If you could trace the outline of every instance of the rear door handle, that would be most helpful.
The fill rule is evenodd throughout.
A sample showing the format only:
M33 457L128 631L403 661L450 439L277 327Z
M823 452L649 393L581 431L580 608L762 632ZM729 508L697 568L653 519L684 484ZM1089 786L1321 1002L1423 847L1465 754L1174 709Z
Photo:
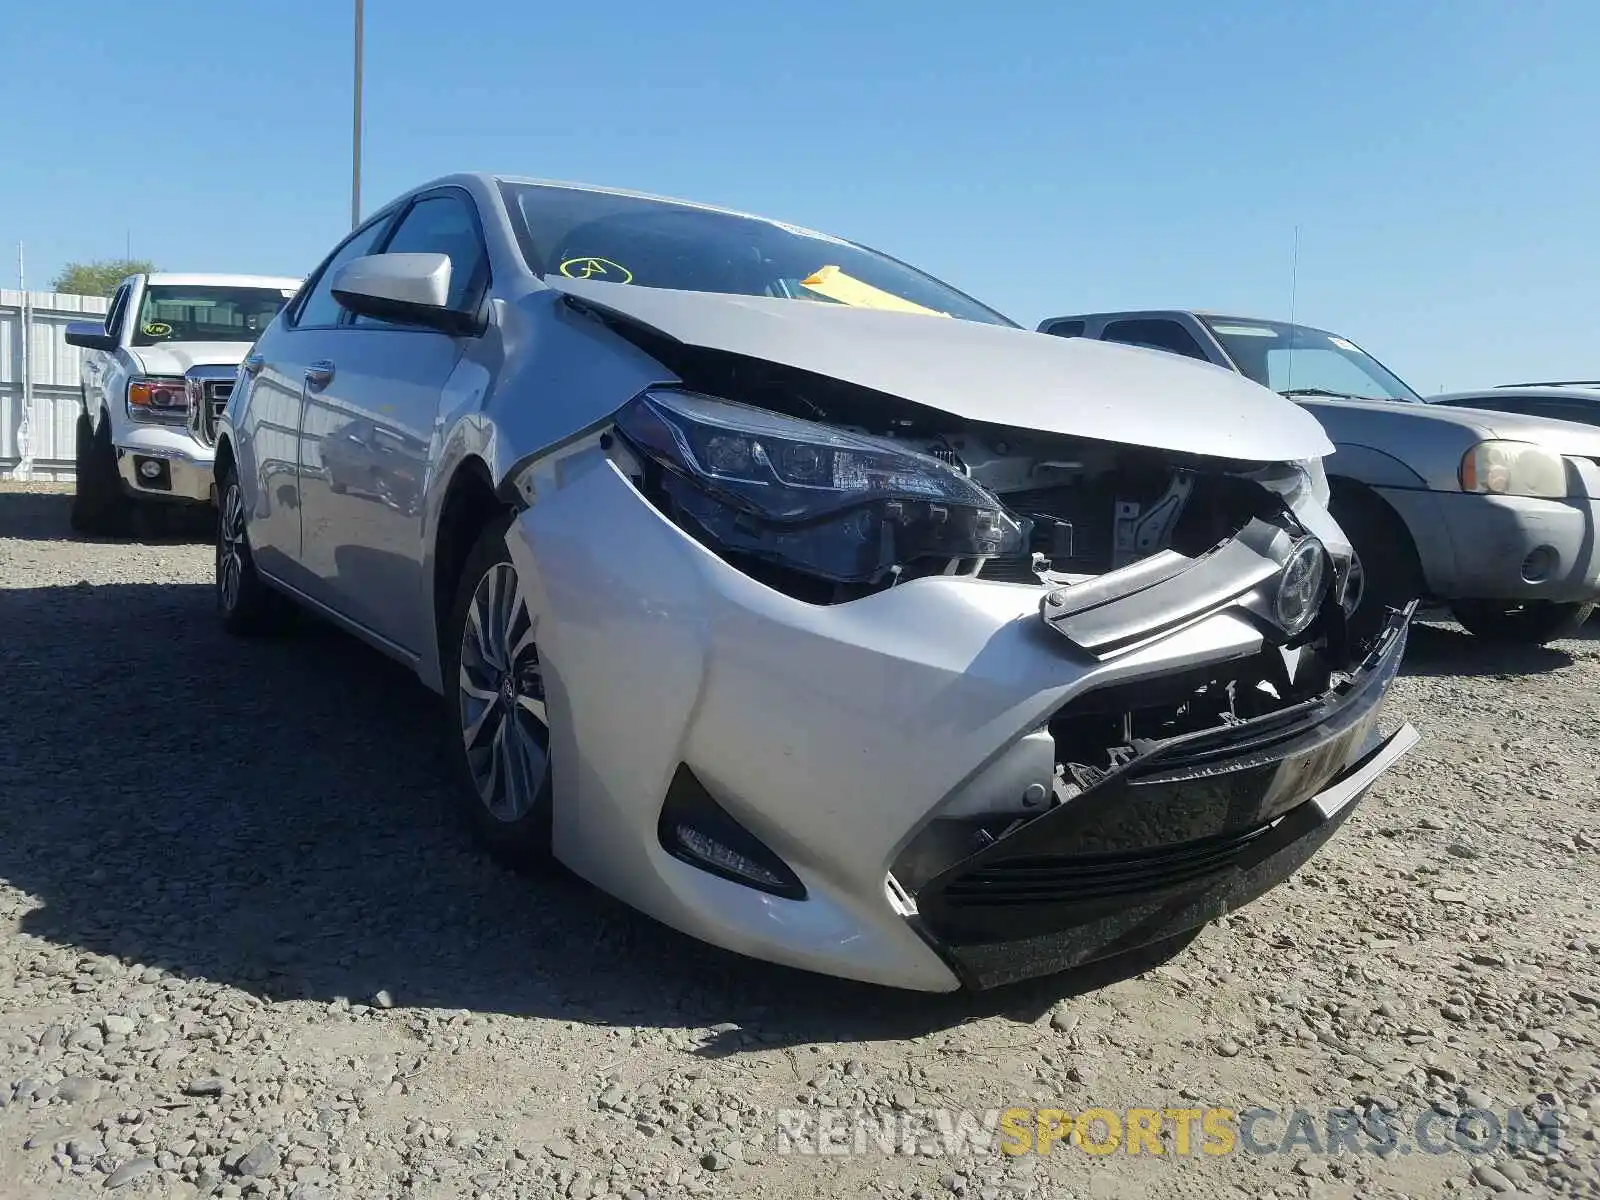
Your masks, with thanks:
M316 390L326 387L333 377L335 372L335 364L329 360L322 360L312 363L305 371L305 378L309 386Z
M261 353L250 353L243 361L242 366L247 373L253 376L259 373L264 366L265 361Z

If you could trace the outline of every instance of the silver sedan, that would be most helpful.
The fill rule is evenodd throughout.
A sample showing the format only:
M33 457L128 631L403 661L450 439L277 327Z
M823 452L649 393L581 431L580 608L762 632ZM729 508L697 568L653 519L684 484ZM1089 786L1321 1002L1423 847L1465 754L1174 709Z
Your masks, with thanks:
M1184 932L1270 888L1316 851L1417 735L1378 732L1384 694L1403 653L1409 608L1365 642L1351 637L1351 545L1327 513L1326 437L1310 414L1240 375L1143 349L1042 336L905 263L846 240L753 215L617 191L479 174L429 182L391 202L337 245L252 349L218 427L217 610L229 631L262 633L297 605L326 617L410 667L439 696L463 805L488 848L519 867L558 862L657 919L735 952L913 990L980 988L1057 970Z

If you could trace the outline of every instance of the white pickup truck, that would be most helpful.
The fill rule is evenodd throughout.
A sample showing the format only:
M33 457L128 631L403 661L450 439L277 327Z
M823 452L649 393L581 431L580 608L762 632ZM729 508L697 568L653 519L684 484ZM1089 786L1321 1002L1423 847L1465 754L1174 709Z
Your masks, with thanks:
M119 284L103 323L77 322L67 327L66 342L84 349L82 404L76 435L76 491L71 513L72 528L82 533L113 536L129 532L140 504L212 504L214 420L231 392L239 365L262 330L299 289L301 279L250 275L152 273L131 275Z

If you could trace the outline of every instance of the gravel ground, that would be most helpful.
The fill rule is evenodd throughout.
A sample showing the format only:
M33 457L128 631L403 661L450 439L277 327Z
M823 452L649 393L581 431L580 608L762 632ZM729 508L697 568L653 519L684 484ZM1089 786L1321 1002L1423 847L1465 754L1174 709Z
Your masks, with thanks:
M358 1197L942 1197L1600 1195L1600 644L1588 638L1537 651L1489 651L1447 624L1418 626L1389 711L1418 725L1425 742L1371 794L1329 848L1288 884L1179 947L978 998L908 996L782 971L709 949L655 926L575 881L524 882L483 860L449 814L430 696L387 660L320 626L259 646L228 641L212 623L208 531L112 545L72 540L61 488L0 484L0 1196ZM858 1114L907 1122L1008 1107L1306 1109L1303 1128L1285 1115L1254 1133L1277 1153L1180 1154L1169 1124L1160 1156L1070 1146L1015 1157L982 1147L927 1154L799 1154L774 1131ZM1416 1154L1406 1131L1427 1110L1557 1113L1554 1145ZM1327 1112L1348 1107L1370 1126L1395 1109L1403 1150L1319 1154Z

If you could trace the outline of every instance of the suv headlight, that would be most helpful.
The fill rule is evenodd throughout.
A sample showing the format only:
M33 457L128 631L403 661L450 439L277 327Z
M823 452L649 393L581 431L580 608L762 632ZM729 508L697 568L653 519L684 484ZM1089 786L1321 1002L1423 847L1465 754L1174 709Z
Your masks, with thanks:
M1568 494L1566 467L1561 455L1539 444L1507 440L1486 440L1475 445L1464 455L1459 468L1459 479L1463 491L1487 494L1547 498L1565 498Z
M894 566L927 557L960 558L1019 553L1024 543L1024 527L993 495L945 463L885 439L871 437L693 393L656 391L631 402L617 417L616 430L642 454L662 467L661 488L705 538L728 550L771 561L830 581L878 583Z
M188 399L185 381L182 377L134 376L127 381L126 408L130 418L140 422L169 424L183 424L187 421Z

